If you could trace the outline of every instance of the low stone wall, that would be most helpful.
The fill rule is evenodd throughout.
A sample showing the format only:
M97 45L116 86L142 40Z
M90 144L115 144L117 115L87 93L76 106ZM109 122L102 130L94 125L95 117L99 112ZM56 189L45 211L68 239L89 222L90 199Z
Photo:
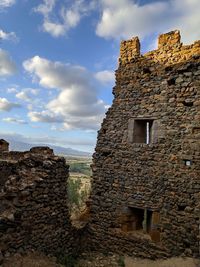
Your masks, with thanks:
M66 254L72 254L78 251L80 242L80 233L72 227L70 222L67 203L67 186L68 170L69 166L65 164L65 159L60 157L54 156L52 150L32 149L31 152L18 153L14 152L7 153L7 159L2 156L0 160L0 250L0 254L4 256L18 252L23 252L32 249L41 251L47 254L55 254L62 251Z

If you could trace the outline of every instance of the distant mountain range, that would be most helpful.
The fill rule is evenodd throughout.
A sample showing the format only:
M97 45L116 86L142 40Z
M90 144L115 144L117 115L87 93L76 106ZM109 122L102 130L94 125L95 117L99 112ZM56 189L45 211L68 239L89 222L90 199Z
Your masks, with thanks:
M71 148L67 148L59 146L57 146L46 144L35 144L27 143L19 141L16 141L9 138L6 138L6 141L8 141L10 145L9 148L10 150L17 151L26 151L30 150L30 148L37 146L47 146L53 149L55 154L67 156L85 157L91 157L92 154L88 152L79 151Z

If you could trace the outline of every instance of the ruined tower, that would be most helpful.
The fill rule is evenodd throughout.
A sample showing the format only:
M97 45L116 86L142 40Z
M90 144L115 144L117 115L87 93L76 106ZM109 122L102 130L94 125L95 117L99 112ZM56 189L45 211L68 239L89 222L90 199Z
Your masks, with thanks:
M116 85L113 89L114 99L98 134L98 139L95 153L93 157L93 180L91 200L91 220L89 230L91 238L91 246L103 250L120 251L132 255L151 258L184 254L195 256L199 255L200 195L200 59L200 40L190 45L181 45L179 31L174 31L159 36L158 49L141 55L139 39L135 38L121 43L119 65L116 75Z

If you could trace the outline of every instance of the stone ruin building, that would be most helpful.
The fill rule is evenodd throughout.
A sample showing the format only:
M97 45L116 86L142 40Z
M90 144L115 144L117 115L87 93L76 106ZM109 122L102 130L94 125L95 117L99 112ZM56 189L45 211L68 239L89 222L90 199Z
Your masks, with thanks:
M67 187L68 171L69 166L65 164L65 159L54 155L53 150L46 147L33 147L30 151L24 152L20 152L0 150L0 265L4 257L17 252L21 253L31 250L35 250L43 252L47 254L55 254L64 252L71 255L79 250L80 238L80 232L72 227L68 209Z
M140 257L158 257L180 255L198 256L200 249L200 130L200 40L191 45L181 45L179 30L158 36L158 49L141 55L140 50L140 43L137 37L121 43L120 51L119 66L116 72L116 85L113 89L114 99L112 106L110 107L99 131L93 165L93 180L91 200L91 219L89 231L91 240L91 246L106 251L122 252Z
M76 229L71 225L68 208L67 183L69 166L65 163L65 159L54 155L53 151L47 147L36 147L26 152L8 151L9 144L4 140L0 139L0 265L4 257L14 253L35 250L54 255L63 252L67 254L76 254L84 250L94 250L104 252L112 251L118 253L123 253L138 257L155 258L182 255L198 257L200 253L200 131L200 40L191 45L181 45L179 30L159 36L158 49L142 55L140 53L140 43L137 37L121 43L119 63L119 67L116 73L116 85L113 90L114 98L113 104L108 111L98 135L98 139L92 165L93 173L92 193L89 200L90 218L87 226L83 229Z

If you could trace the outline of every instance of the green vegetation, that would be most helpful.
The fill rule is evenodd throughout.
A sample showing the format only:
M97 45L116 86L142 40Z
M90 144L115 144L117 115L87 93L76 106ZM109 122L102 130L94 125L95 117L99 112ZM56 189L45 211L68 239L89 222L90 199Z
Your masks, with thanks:
M66 161L70 166L70 174L73 175L73 173L77 173L82 174L87 176L91 176L91 170L90 166L92 162L92 159L90 158L85 158L87 157L82 158L74 157L66 157Z
M119 267L125 267L125 261L124 256L121 256L120 254L118 261L118 263Z
M90 176L91 174L91 172L90 163L86 162L74 162L70 163L70 172L80 173L85 175Z
M79 209L86 200L88 196L87 190L80 187L82 187L82 183L81 178L72 179L70 178L68 182L68 194L70 205L73 208L75 205Z
M91 184L90 186L91 176L91 170L90 166L92 161L91 158L87 158L83 157L82 158L72 157L68 157L67 156L66 161L70 166L70 176L68 180L68 186L67 184L68 192L69 208L71 215L71 219L74 220L79 217L81 213L85 210L86 206L86 202L89 196L90 192Z

